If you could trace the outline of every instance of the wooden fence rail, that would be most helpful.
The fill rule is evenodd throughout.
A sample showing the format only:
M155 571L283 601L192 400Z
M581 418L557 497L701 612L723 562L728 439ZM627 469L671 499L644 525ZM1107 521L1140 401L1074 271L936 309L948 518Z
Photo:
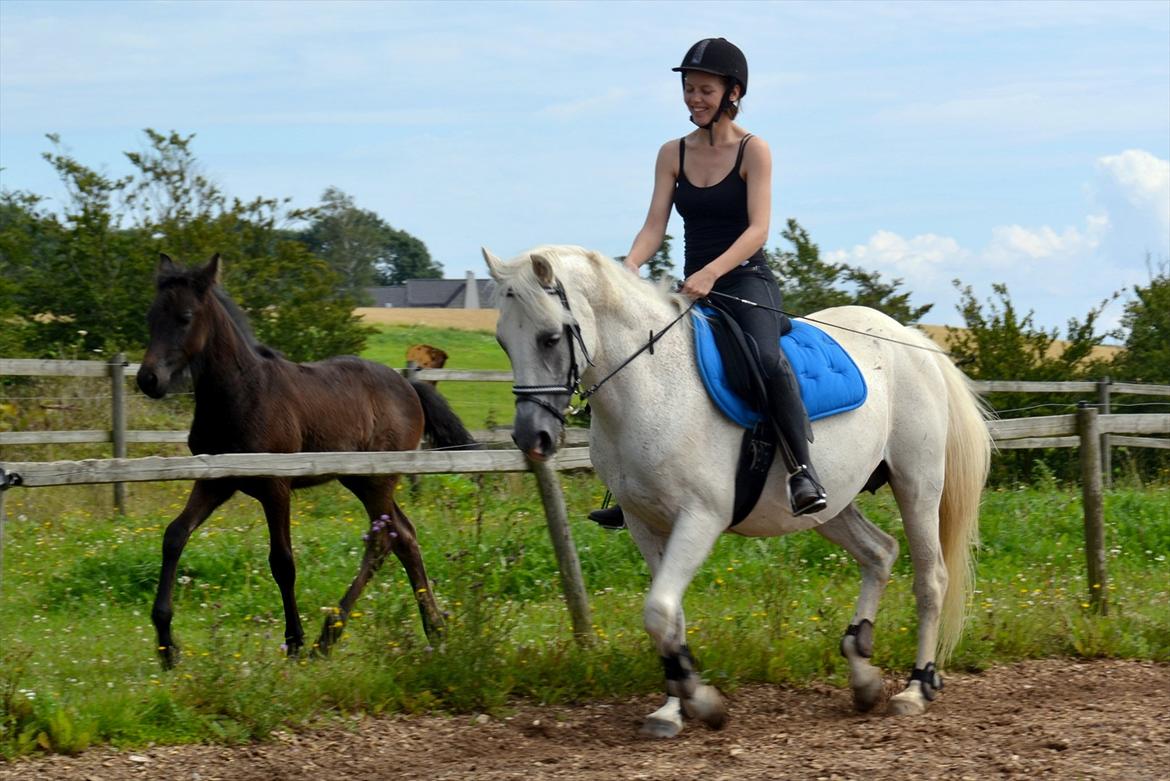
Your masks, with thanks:
M591 623L580 567L571 537L556 471L592 468L587 447L566 447L547 463L532 463L517 451L424 451L361 453L233 454L125 459L127 443L185 443L186 431L126 431L124 409L125 376L138 370L119 355L109 362L0 359L0 375L102 377L111 379L112 429L108 431L0 432L0 445L33 444L112 443L116 458L73 461L0 463L0 524L3 520L4 488L16 485L31 487L109 483L115 485L115 507L124 514L124 482L277 476L281 477L398 474L480 473L533 471L542 497L576 637L586 639ZM1080 402L1077 414L989 421L988 427L998 449L1080 447L1090 602L1100 612L1107 610L1102 489L1102 477L1109 478L1108 452L1112 446L1170 448L1170 439L1148 436L1170 434L1170 414L1109 414L1110 392L1134 395L1170 396L1170 386L1101 382L996 381L973 382L976 392L1058 393L1097 394L1096 405ZM512 373L432 369L420 370L409 367L404 372L419 380L512 382ZM505 442L510 431L474 432L480 442ZM567 444L576 445L588 440L583 429L569 429ZM2 552L3 529L0 525L0 547Z

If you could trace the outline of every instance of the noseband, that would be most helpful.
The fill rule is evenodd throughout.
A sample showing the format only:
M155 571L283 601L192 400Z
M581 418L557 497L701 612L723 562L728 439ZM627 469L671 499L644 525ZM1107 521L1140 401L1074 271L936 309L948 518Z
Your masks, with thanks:
M581 370L578 365L575 345L579 346L586 365L593 366L592 361L582 336L579 324L573 316L562 282L556 280L555 286L543 286L544 291L550 295L556 295L565 311L569 314L569 319L563 326L569 350L569 365L568 374L564 383L560 385L514 385L512 391L516 397L516 403L527 402L536 404L550 413L563 425L567 422L563 411L545 399L539 397L545 394L565 394L570 397L580 390Z

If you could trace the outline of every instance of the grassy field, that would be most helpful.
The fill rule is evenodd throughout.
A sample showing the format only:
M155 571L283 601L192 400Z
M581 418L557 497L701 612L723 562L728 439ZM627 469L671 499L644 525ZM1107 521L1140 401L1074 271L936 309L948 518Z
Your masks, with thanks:
M566 498L593 611L596 639L587 649L574 644L542 511L531 476L429 476L399 499L420 530L420 542L440 605L451 614L445 643L428 646L401 566L391 560L371 583L332 658L285 660L280 599L267 568L267 533L257 504L241 497L230 502L194 535L182 560L174 626L184 654L179 668L165 673L157 664L149 615L157 576L162 531L181 506L189 486L181 482L130 486L130 516L110 519L108 486L9 491L0 601L0 756L40 751L72 752L98 742L124 746L197 741L235 742L264 737L276 728L309 725L361 712L501 712L518 696L551 703L660 690L660 665L641 626L641 603L649 576L628 534L607 532L583 519L605 490L592 474L564 475ZM949 668L978 669L1017 659L1056 656L1114 656L1170 661L1170 487L1120 488L1106 493L1110 615L1101 618L1088 612L1080 499L1077 489L1050 484L987 492L982 513L982 543L970 623ZM846 554L811 532L768 541L724 537L688 592L689 641L708 679L727 690L751 681L845 683L847 670L836 649L858 591L858 568ZM366 521L357 502L333 485L300 493L293 503L299 603L308 636L317 636L323 610L336 603L357 568ZM492 335L394 327L372 342L369 355L398 366L408 345L426 341L451 353L451 368L507 369ZM909 561L903 552L879 614L875 662L901 675L912 665L915 625ZM465 395L441 383L471 427L511 417L511 394L488 400L482 385ZM897 514L888 490L861 502L868 517L901 539ZM40 449L1 454L12 460L42 458ZM167 407L146 407L163 429Z
M382 326L377 334L368 341L365 357L396 367L404 367L406 351L410 346L421 343L437 347L448 353L448 360L444 368L458 370L511 371L506 355L496 342L494 332L446 329L417 325ZM473 429L510 424L513 417L514 399L508 383L444 382L438 385L458 415Z

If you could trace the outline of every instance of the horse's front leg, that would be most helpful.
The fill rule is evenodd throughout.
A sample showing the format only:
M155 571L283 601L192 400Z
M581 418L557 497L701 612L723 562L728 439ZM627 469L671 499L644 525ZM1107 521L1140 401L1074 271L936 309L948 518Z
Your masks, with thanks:
M196 481L183 510L168 526L164 534L162 549L162 563L158 587L151 615L157 636L156 647L164 669L172 669L178 661L179 649L173 638L171 628L173 613L173 593L179 560L191 534L209 517L211 513L234 494L235 488L223 481Z
M654 576L644 607L644 625L654 642L662 661L666 680L667 702L647 718L640 732L651 737L673 737L682 730L684 716L697 718L716 730L726 723L726 711L722 696L714 687L703 683L686 642L686 628L682 597L698 569L708 556L724 525L713 515L701 516L684 513L676 523L668 539L650 530L627 515L627 524Z
M288 481L274 479L257 481L246 489L248 493L256 498L263 506L268 527L270 548L269 555L270 571L281 593L285 622L285 646L288 657L297 656L304 644L304 635L295 596L296 570L291 541L290 518L290 505L291 487Z

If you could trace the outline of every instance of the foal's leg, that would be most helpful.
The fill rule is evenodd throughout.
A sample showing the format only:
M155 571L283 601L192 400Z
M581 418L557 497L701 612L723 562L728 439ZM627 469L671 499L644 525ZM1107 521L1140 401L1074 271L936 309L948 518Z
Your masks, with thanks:
M652 570L653 580L644 608L644 623L663 661L668 698L663 707L651 714L643 725L642 734L655 737L672 737L682 730L682 715L697 718L713 728L719 729L726 723L726 712L722 697L716 689L702 682L686 644L686 629L682 598L697 569L705 561L723 528L716 519L684 513L676 522L668 539L651 531L635 520L627 526Z
M164 669L172 669L179 659L179 649L172 636L171 627L173 615L173 592L179 560L191 534L221 505L235 493L235 488L225 481L201 480L195 482L184 509L168 526L165 532L162 548L162 563L159 583L151 615L157 634L157 650Z
M357 574L341 600L334 614L327 617L316 647L325 654L340 637L354 605L371 577L379 569L390 552L394 552L405 568L422 617L424 631L430 640L437 641L441 636L444 620L432 593L419 548L414 527L392 498L398 478L345 478L340 481L364 503L371 522L364 555ZM383 514L389 519L385 522L379 522Z
M871 710L882 692L882 680L881 671L869 662L873 648L873 627L879 602L887 584L898 553L898 542L871 522L851 503L839 514L827 522L815 528L822 536L846 549L858 562L862 575L861 590L849 628L841 641L840 649L850 666L850 677L855 709L863 712Z
M292 549L290 525L290 504L291 486L288 480L271 479L254 481L245 491L255 497L263 506L268 527L270 547L269 556L270 571L281 593L285 622L285 644L289 658L297 656L304 644L304 634L295 597L296 568Z
M936 482L923 477L916 481L891 483L901 512L914 570L913 588L917 604L918 638L915 668L906 689L890 699L889 712L898 715L923 714L943 682L935 667L941 610L948 582L948 578L939 535L939 494L927 486L942 484L941 476Z

